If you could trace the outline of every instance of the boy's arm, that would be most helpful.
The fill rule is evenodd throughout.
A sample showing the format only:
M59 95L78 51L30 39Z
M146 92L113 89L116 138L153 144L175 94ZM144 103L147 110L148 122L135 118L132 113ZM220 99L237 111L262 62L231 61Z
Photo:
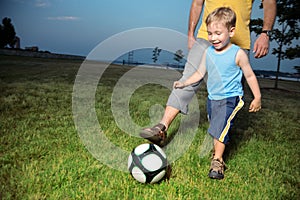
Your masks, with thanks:
M253 94L254 98L250 105L249 110L249 112L256 112L260 110L261 108L261 94L258 82L256 77L252 69L247 55L244 51L245 50L239 50L239 51L237 54L237 65L241 67L242 70L246 80Z
M206 58L206 53L205 51L202 57L201 62L196 72L189 77L185 82L175 81L173 85L174 88L182 88L188 86L197 82L201 80L204 76L206 72L205 62Z

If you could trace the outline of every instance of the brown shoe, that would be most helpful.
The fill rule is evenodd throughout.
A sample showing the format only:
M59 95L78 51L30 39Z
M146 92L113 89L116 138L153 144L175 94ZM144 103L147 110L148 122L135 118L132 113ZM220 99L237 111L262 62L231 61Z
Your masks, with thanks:
M219 159L212 159L211 164L210 170L208 176L213 179L223 179L224 177L224 171L226 168L224 161L221 162Z
M150 128L146 128L141 130L140 132L140 136L159 146L162 147L165 145L166 135L167 135L166 130L166 126L160 123Z

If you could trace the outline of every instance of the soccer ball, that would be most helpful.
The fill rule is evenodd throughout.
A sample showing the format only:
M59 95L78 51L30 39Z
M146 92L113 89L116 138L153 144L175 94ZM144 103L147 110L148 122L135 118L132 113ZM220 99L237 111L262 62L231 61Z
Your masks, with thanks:
M168 164L166 155L160 147L154 144L150 144L146 143L140 145L133 149L128 159L128 169L131 174L133 178L142 183L155 183L161 180L165 177L167 170L167 166Z

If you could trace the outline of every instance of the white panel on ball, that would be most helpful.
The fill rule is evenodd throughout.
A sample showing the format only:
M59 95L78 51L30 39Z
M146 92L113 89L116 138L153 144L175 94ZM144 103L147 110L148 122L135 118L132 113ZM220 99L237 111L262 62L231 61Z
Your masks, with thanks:
M138 146L133 149L128 158L128 169L131 174L133 178L142 183L154 183L158 182L164 178L166 174L167 168L168 163L166 154L163 151L160 147L154 144L150 144L146 143Z
M144 173L143 174L143 170L142 172L138 167L134 167L132 171L132 174L134 178L138 181L142 183L145 183L146 181L146 177Z
M161 158L157 155L155 154L151 154L146 156L142 159L142 164L147 170L151 171L155 171L161 168L163 163L162 162Z

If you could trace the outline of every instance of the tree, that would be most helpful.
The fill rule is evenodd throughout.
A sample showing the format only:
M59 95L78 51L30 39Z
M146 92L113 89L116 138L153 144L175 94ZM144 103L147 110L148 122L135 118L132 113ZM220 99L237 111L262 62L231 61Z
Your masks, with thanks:
M270 36L270 41L276 41L278 47L272 49L272 54L277 56L277 70L275 84L275 89L279 88L278 87L278 78L280 71L280 64L282 60L287 59L294 59L300 57L300 47L297 43L296 47L293 43L294 41L299 39L300 35L299 22L300 16L298 13L300 9L300 0L277 0L277 26L273 30ZM251 20L250 25L250 29L258 35L261 31L263 20L259 18L257 19Z
M16 42L16 33L14 27L11 22L11 19L7 17L4 17L2 21L2 25L0 25L0 47L3 48L7 46L14 47L14 46Z
M294 66L294 69L298 72L296 73L300 74L300 66Z
M11 19L7 17L4 17L2 21L2 25L0 25L0 48L3 48L7 46L7 45L13 48L16 42L16 33L14 27L11 22Z
M152 59L154 63L156 63L158 59L158 57L161 51L161 48L160 50L157 46L153 51L153 55Z
M294 66L294 68L297 72L296 78L297 76L297 81L299 81L300 75L299 77L300 73L300 66Z
M174 55L174 60L178 62L178 66L181 62L181 61L184 57L183 51L180 49L176 51Z

